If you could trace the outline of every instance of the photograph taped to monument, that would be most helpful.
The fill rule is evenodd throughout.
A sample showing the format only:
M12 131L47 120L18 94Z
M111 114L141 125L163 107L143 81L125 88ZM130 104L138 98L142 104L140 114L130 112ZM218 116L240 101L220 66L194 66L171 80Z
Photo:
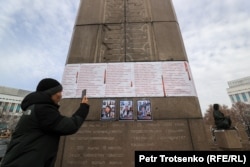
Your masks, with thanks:
M133 101L131 100L121 100L120 102L119 115L120 113L119 118L119 120L132 120L134 119L133 106Z
M103 100L101 110L101 120L115 120L116 116L116 101L111 99L105 99L107 100Z
M137 119L140 120L152 120L151 102L150 100L138 100L137 103Z

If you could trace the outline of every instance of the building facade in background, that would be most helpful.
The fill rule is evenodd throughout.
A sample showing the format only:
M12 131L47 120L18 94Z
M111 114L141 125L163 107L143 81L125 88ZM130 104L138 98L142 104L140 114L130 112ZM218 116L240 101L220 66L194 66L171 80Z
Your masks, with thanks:
M29 91L0 86L0 161L5 154L10 138L11 134L15 127L21 115L22 115L21 104L22 101L25 96L31 92Z
M243 102L249 104L250 104L250 76L248 77L246 77L230 81L228 81L229 88L227 88L227 92L233 104L239 102Z
M17 89L6 87L0 86L0 122L6 122L10 121L7 119L10 117L16 117L14 118L21 116L22 112L21 107L21 102L26 95L30 93L30 91L25 90Z

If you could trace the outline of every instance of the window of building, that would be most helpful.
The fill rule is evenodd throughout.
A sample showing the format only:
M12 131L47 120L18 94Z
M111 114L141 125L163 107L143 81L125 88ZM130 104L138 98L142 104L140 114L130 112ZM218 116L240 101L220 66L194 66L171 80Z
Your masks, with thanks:
M247 98L245 93L241 93L241 94L243 98L244 102L247 102Z
M3 110L5 103L6 102L2 102L1 107L2 107L2 111Z
M8 109L8 107L9 103L7 102L5 102L3 106L3 111L5 111L5 113Z
M12 103L10 107L9 112L13 112L14 111L15 103Z
M239 94L235 94L236 98L236 101L239 102L241 101L240 98Z
M235 103L234 99L232 95L230 95L230 98L233 103Z
M18 113L21 112L21 105L19 103L16 109L17 114Z

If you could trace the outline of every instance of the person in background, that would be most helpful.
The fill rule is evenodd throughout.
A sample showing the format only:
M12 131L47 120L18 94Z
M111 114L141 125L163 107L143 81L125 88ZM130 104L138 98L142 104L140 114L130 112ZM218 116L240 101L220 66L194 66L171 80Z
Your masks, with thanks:
M227 129L231 128L231 123L232 123L230 118L229 116L225 116L219 109L219 104L214 104L213 107L214 110L213 113L215 124L217 129Z
M81 102L78 109L73 113L71 117L67 117L60 114L59 109L59 104L58 104L62 97L62 92L63 88L61 84L54 79L50 78L45 78L40 81L37 86L36 91L29 94L24 98L21 104L21 107L23 111L23 114L18 123L12 136L5 155L1 163L1 167L28 167L32 166L39 167L53 167L55 163L59 142L60 136L66 135L70 135L76 133L83 123L87 116L89 112L89 107L88 100L86 96L82 98Z

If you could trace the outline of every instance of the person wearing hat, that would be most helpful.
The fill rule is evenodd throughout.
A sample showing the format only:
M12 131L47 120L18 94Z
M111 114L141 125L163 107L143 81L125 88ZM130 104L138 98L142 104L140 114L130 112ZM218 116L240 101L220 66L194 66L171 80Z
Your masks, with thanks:
M59 107L58 103L62 97L62 85L57 81L51 78L46 78L41 80L37 86L36 91L29 94L24 98L21 104L21 107L23 111L23 114L18 123L12 136L5 155L1 163L1 167L27 167L31 166L40 167L53 167L55 163L59 142L60 136L66 135L70 135L76 133L81 126L88 115L89 109L88 101L87 97L83 97L80 104L79 108L75 111L71 117L62 116L59 111Z

